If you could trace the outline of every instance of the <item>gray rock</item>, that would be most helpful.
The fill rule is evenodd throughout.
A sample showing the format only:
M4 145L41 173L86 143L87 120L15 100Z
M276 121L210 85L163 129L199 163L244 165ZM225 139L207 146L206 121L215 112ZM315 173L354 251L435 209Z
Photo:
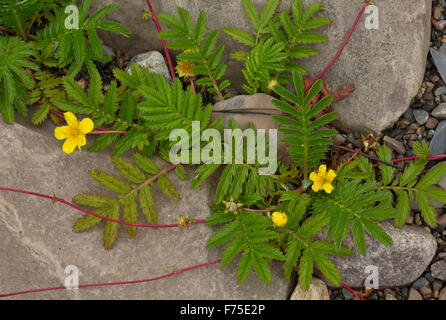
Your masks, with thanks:
M410 122L414 122L415 120L415 116L414 118L413 112L411 108L409 108L403 115L404 119L408 120Z
M160 52L156 51L148 51L150 52L143 53L133 57L130 63L136 63L141 66L146 68L153 73L164 76L168 81L172 80L170 75L169 70L163 56ZM126 70L130 75L131 73L130 64Z
M431 273L434 278L439 279L443 281L446 281L446 261L442 260L440 260L432 265L431 268Z
M446 152L446 121L441 121L437 128L430 144L430 151L431 155L438 155L445 154Z
M409 300L423 300L423 299L420 293L416 289L412 288L409 291L408 301Z
M436 118L441 120L445 120L446 118L446 103L442 103L436 107L432 112L432 116Z
M415 110L413 112L415 119L416 120L418 124L423 125L426 123L429 118L429 114L427 111L419 109Z
M432 48L430 48L430 53L439 72L442 78L444 82L446 78L446 61L445 48L443 45L440 50L436 50Z
M426 123L425 125L427 129L435 129L437 126L439 122L438 120L432 117L430 117Z
M386 145L393 150L400 154L404 154L406 151L406 149L403 143L399 141L388 136L385 136L383 140Z
M438 88L437 88L434 93L436 97L437 96L438 97L439 96L446 95L446 86L442 86Z
M80 216L78 212L61 204L55 204L45 199L14 193L0 191L0 284L0 293L63 285L65 277L64 268L69 265L76 265L81 272L80 279L81 284L145 279L170 273L175 268L182 268L216 260L222 253L220 249L208 249L205 244L213 230L205 225L197 225L185 230L173 229L160 230L140 229L135 240L129 240L123 231L114 249L108 252L102 248L103 226L81 234L71 232L72 225ZM42 132L32 131L18 124L8 126L0 121L0 186L28 190L56 196L69 200L80 192L104 193L104 189L88 177L87 170L96 169L114 172L109 155L104 153L77 152L70 155L64 154L61 149L62 143ZM273 266L273 284L265 287L253 274L245 284L237 284L235 264L223 269L217 264L159 281L144 284L84 289L69 292L65 291L47 292L16 297L30 299L227 299L287 299L291 290L287 281L283 279L281 265ZM206 218L210 215L209 203L212 199L215 186L212 181L195 190L190 189L189 182L183 182L171 176L184 198L180 201L171 201L154 189L154 197L159 215L160 223L175 223L176 218L182 214L197 218Z
M414 289L418 290L422 288L423 287L428 284L428 281L423 277L420 278L416 281L414 282L413 287Z
M326 285L323 281L319 279L313 278L311 282L309 290L305 291L298 284L291 297L290 300L330 300L328 289Z
M443 31L446 27L446 20L441 20L434 23L434 27L439 31Z
M435 255L437 244L434 237L423 228L415 226L406 226L402 229L395 228L390 222L386 222L381 225L392 238L394 242L393 246L387 247L367 235L367 254L365 257L360 255L354 250L353 256L347 257L332 257L342 276L344 283L352 287L363 287L365 278L369 275L365 273L366 266L374 266L378 267L379 277L379 284L381 288L404 286L413 282L421 276L432 260ZM353 248L352 238L348 238L345 243L348 247Z
M379 3L381 30L368 30L364 25L364 18L360 23L350 43L337 62L326 76L334 89L346 83L353 83L358 88L353 95L335 106L339 118L338 125L340 129L359 131L363 133L373 132L380 133L391 126L407 109L412 98L417 95L424 74L431 27L431 0L405 0ZM102 0L93 2L96 9L106 4L117 4L121 6L121 10L111 14L109 18L123 23L134 33L129 39L108 33L102 35L105 42L115 48L126 49L133 55L146 50L162 50L161 43L156 37L156 29L150 22L141 20L141 13L148 8L144 1L124 0ZM310 75L316 75L334 55L352 24L362 4L362 1L340 0L304 0L305 5L321 1L326 7L324 14L332 20L332 24L324 29L324 33L329 39L327 43L314 46L322 50L320 55L304 61L298 61L308 69ZM221 29L225 27L250 28L240 0L217 1L213 0L190 1L178 0L154 0L153 4L157 12L167 12L176 15L176 7L182 6L188 9L195 18L201 9L208 15L210 29ZM243 78L240 73L241 64L228 58L228 53L247 49L225 35L221 38L228 51L223 60L229 64L227 76L237 88L241 88ZM282 7L288 9L293 1L282 1ZM258 7L265 5L265 0L254 0Z

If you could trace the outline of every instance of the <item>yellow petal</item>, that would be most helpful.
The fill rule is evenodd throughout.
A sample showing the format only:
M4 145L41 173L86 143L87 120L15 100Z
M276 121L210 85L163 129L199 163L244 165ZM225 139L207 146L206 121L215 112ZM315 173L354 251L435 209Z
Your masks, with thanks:
M64 117L69 127L77 127L78 125L78 121L75 115L71 112L66 112L65 114L64 112Z
M318 178L318 177L317 173L313 172L312 172L309 177L311 181L316 182Z
M79 124L79 128L82 134L87 134L91 132L94 128L94 124L92 120L89 118L84 118Z
M336 177L337 176L334 170L329 170L327 174L326 179L330 182L332 182Z
M333 185L329 183L325 183L323 186L324 191L329 194L331 194L334 189Z
M56 127L54 133L56 139L61 140L66 139L69 127L67 126L64 126L60 127Z
M327 170L327 166L325 165L320 165L319 170L319 175L325 176Z
M79 148L86 145L86 136L84 135L80 135L75 138L76 144Z
M322 189L322 185L319 183L315 183L317 182L313 183L312 187L313 191L317 192L321 190Z
M75 149L77 145L77 143L76 139L70 138L68 138L63 145L63 152L68 154L72 153Z

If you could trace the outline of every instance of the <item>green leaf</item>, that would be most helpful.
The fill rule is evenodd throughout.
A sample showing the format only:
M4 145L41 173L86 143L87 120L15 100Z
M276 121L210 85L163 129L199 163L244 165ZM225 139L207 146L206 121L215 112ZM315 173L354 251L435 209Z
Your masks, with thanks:
M87 194L82 194L78 195L73 198L73 202L77 204L82 205L99 208L112 206L117 203L117 200L109 197L92 194L86 193Z
M366 246L365 235L362 223L360 220L355 220L353 224L352 232L355 245L355 246L360 254L364 256L366 255Z
M397 212L398 212L396 217L395 218L395 225L400 228L403 227L406 222L411 210L411 205L408 193L406 191L402 190L401 191L397 191L398 198L397 207L396 206Z
M134 192L133 194L125 198L124 197L123 207L123 211L124 221L128 223L131 223L136 224L137 222L138 215L136 199L136 195ZM127 232L130 238L133 239L136 237L137 227L131 226L127 226Z
M270 22L278 7L280 2L280 0L268 0L263 9L261 15L260 19L260 23L262 28L267 26Z
M226 266L227 265L241 252L245 249L245 245L244 241L240 238L237 238L234 240L226 246L223 252L222 259L222 266Z
M131 187L126 183L118 178L105 172L97 170L92 170L88 172L92 178L101 184L105 187L115 192L123 194L128 193L131 191Z
M333 285L338 286L341 284L341 276L335 264L328 258L322 254L316 253L313 256L316 264L318 268L322 273L326 279L330 281Z
M181 165L178 165L175 169L175 173L178 178L182 180L187 180L188 178L188 176L185 167Z
M146 180L145 176L142 171L135 167L133 164L126 160L121 157L116 156L112 156L112 161L115 166L120 173L124 177L130 181L136 183L141 183L145 181Z
M304 290L308 290L310 287L310 285L313 273L313 268L314 260L313 256L309 250L305 250L301 258L299 266L299 284L303 289Z
M386 165L382 164L381 163L379 167L381 172L383 185L388 185L392 182L396 169ZM382 146L378 148L377 154L378 158L383 161L390 163L392 160L392 151L386 146Z
M446 203L446 190L441 188L428 188L424 193L431 198L436 200L439 201Z
M63 81L65 89L69 96L71 98L77 101L81 104L86 107L89 107L91 110L90 103L90 102L86 95L84 91L77 82L75 82L73 78L66 76L68 77L64 77Z
M376 239L386 246L390 246L394 243L392 239L386 232L383 228L374 222L364 219L362 222L370 234Z
M414 183L418 177L422 172L427 164L427 161L419 159L411 163L411 164L403 173L400 180L400 186L406 186Z
M240 283L244 282L247 279L251 272L254 266L254 259L253 254L250 250L246 250L248 251L245 251L240 260L238 269L237 274L237 281Z
M421 192L417 192L416 195L416 200L419 206L421 214L426 224L433 228L437 226L437 214L434 207L432 205L428 198Z
M179 193L176 189L174 185L168 177L164 174L159 177L157 181L158 185L165 195L174 200L179 200L181 199L181 195Z
M140 169L150 174L155 174L159 173L160 170L158 166L151 160L147 157L139 153L135 153L131 156Z
M43 123L47 118L50 111L50 105L46 102L41 104L40 105L34 114L32 118L32 123L35 125L39 125Z
M105 249L109 250L112 249L117 239L119 232L119 224L114 222L107 221L105 226L103 238L104 238L104 245ZM119 220L120 216L120 205L115 205L111 210L109 215L108 218L115 220Z
M255 41L253 37L247 32L243 30L234 28L232 28L226 27L228 28L224 28L225 33L232 37L235 40L241 43L242 44L253 47L255 46Z
M197 169L197 173L198 173L194 179L191 184L192 188L196 188L197 187L201 184L211 175L221 166L218 164L206 164L204 165L203 165Z
M262 282L266 284L270 284L272 279L271 271L269 267L267 262L256 252L254 251L252 254L252 256L254 268L259 278Z
M416 188L421 189L425 189L439 182L442 178L446 176L446 163L440 163L434 167L423 177L421 179L417 185Z
M73 227L73 232L78 233L80 233L88 230L92 228L104 220L102 219L89 214L86 214L77 220ZM94 211L92 212L94 213L104 217L108 217L111 210L112 209L108 207L106 208L101 208Z
M253 0L242 0L242 3L245 10L245 12L252 25L255 30L259 30L261 27L261 19L259 14L252 1Z
M140 206L143 214L146 217L147 223L152 224L158 224L158 219L150 186L145 186L140 189L138 193Z
M264 258L274 259L275 260L284 261L285 257L280 250L274 247L267 245L259 245L261 246L254 247L253 250L259 255Z
M286 280L290 280L292 272L297 263L298 260L301 254L301 249L302 249L298 241L296 240L291 240L288 244L287 248L286 249L286 253L284 267L284 273Z
M234 221L224 226L215 232L208 241L207 244L208 247L215 247L223 244L231 239L234 235L236 231L240 228L240 224L239 221Z

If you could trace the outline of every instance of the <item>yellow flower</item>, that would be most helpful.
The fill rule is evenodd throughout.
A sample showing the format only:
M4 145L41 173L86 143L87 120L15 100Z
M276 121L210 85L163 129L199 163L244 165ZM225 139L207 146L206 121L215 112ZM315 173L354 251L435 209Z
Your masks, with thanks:
M310 174L310 178L313 182L312 189L316 192L317 192L323 189L326 193L331 194L334 189L333 185L331 184L332 182L336 177L336 173L332 170L330 169L327 173L327 166L322 164L319 168L318 172L313 172Z
M63 152L69 154L73 152L77 146L79 149L86 144L86 134L90 133L94 128L94 124L92 120L88 118L86 118L79 122L74 114L70 112L64 113L64 117L68 125L67 126L57 127L54 132L56 139L61 140L66 139L63 145Z
M287 222L287 216L285 213L281 212L274 212L272 215L272 220L275 225L280 227L285 225Z
M192 70L196 65L190 61L182 60L180 61L179 61L176 67L176 69L180 77L184 77L186 78L195 76L195 75L192 71Z
M271 90L276 86L279 84L277 80L271 80L268 84L269 89L271 89Z

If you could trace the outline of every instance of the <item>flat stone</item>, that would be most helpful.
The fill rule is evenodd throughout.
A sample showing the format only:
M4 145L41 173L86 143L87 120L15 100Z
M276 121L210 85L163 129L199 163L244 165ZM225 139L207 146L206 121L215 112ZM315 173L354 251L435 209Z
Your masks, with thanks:
M442 87L438 87L435 91L434 93L437 97L439 96L446 95L446 86L440 86Z
M439 279L443 281L446 281L446 261L442 260L440 260L432 265L431 268L431 273L434 278Z
M404 1L383 1L377 4L379 8L380 30L370 30L365 27L366 16L362 19L351 40L339 59L326 76L333 88L337 88L347 83L354 83L357 89L352 96L335 106L339 118L338 125L339 129L357 131L364 133L372 132L379 133L393 125L407 109L412 98L417 95L425 70L425 63L429 46L431 25L431 0L408 0ZM126 38L108 33L102 34L104 41L115 48L126 49L132 56L148 50L162 50L161 43L156 37L156 30L151 21L143 21L141 12L148 10L145 1L123 0L100 0L93 3L95 9L107 4L119 4L122 9L111 14L110 19L123 23L133 32L132 37ZM363 2L359 1L354 3L350 0L306 0L302 2L306 5L321 1L327 9L322 13L332 20L332 24L322 30L329 42L313 46L322 50L320 55L298 62L304 66L312 76L318 74L337 51L360 9ZM249 30L250 26L245 14L240 0L217 1L213 0L190 1L178 0L153 0L156 12L164 12L175 14L178 6L186 7L195 18L200 10L207 13L209 30L233 27ZM234 87L240 90L243 79L241 74L242 64L227 57L229 53L247 49L224 34L221 38L226 47L226 53L222 61L229 64L228 72L225 78L232 80ZM282 1L282 9L289 9L293 1ZM264 5L265 1L255 0L254 3L259 7Z
M206 248L206 242L214 230L205 225L196 225L186 229L139 229L135 240L130 240L122 228L114 249L107 251L102 248L103 225L81 234L76 234L71 231L73 224L80 216L79 212L61 204L55 204L48 200L26 195L0 191L0 283L0 292L5 293L30 289L60 286L64 284L66 265L76 265L81 272L80 283L85 284L146 279L170 273L175 268L182 268L217 260L222 254L221 248L213 249ZM48 135L46 131L34 131L17 124L9 126L0 121L0 174L1 186L33 191L70 200L76 195L85 192L106 194L105 190L87 175L88 170L98 169L117 174L107 153L76 152L70 155L64 154L61 149L62 143ZM287 299L292 289L283 277L281 264L272 265L273 283L269 286L263 285L253 273L244 285L236 283L236 265L232 264L226 268L215 265L176 275L160 281L134 285L81 289L77 291L60 291L39 293L15 297L29 299L190 299L196 300L211 299ZM169 200L154 188L153 193L161 224L175 223L178 216L182 214L197 218L207 218L210 214L209 204L214 196L215 184L212 179L197 189L192 190L187 181L181 181L172 175L172 180L182 195L182 201Z
M402 229L397 229L391 222L386 222L381 225L392 238L395 243L390 247L386 247L368 235L366 237L366 243L368 244L366 256L361 256L355 249L352 256L346 257L333 257L334 262L338 268L341 274L344 283L352 287L364 287L364 281L369 274L364 273L367 266L374 266L378 267L380 288L405 286L413 282L421 276L431 262L435 255L437 244L434 237L423 228L415 226L406 226ZM346 239L345 244L348 248L353 248L353 242L350 237Z
M432 117L430 117L426 123L425 125L427 129L435 129L437 126L439 122L438 120Z
M436 118L441 120L445 120L446 118L446 103L442 103L436 107L432 112L432 116Z
M388 136L385 136L383 140L386 145L393 150L400 154L405 154L406 150L406 149L403 143L399 141Z
M301 286L298 284L292 295L290 299L291 300L330 300L328 289L326 285L323 281L319 279L313 278L311 281L310 287L307 291L303 290Z
M427 111L419 109L415 110L413 112L415 119L419 125L423 125L426 123L429 118L429 114Z
M168 81L172 81L170 73L163 55L157 51L148 51L150 52L143 53L136 56L131 59L130 63L136 63L141 66L146 68L153 73L164 76ZM131 73L130 64L126 70L130 75Z
M431 155L438 155L445 154L446 152L446 121L442 121L438 126L432 139L430 145L430 151Z
M412 288L409 291L408 301L409 300L423 300L423 298L420 293L416 289Z

